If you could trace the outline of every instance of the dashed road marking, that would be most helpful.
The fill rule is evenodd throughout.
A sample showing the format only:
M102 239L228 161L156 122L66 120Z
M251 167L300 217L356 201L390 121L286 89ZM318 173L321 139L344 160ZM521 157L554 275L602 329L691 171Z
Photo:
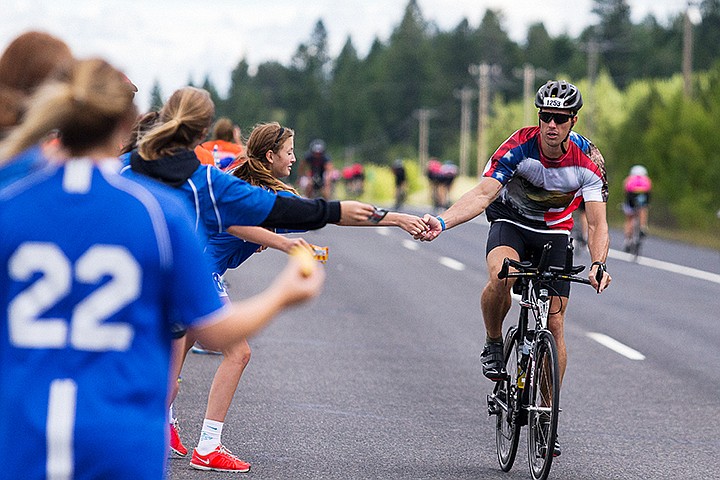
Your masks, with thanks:
M462 271L466 268L465 264L451 258L443 256L439 258L439 263L447 267L457 271Z
M604 334L593 332L588 332L586 335L602 345L632 360L643 360L646 358L643 354L620 342Z

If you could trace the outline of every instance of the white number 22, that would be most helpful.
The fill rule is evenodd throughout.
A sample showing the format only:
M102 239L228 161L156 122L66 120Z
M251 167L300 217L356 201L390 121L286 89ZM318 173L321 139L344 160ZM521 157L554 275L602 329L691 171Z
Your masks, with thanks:
M69 343L75 349L89 351L124 351L128 349L134 336L133 327L126 323L102 323L137 298L141 289L141 268L127 248L115 245L94 245L79 257L74 266L57 245L43 242L28 242L21 245L9 259L9 274L12 279L22 282L30 281L37 273L42 275L14 298L8 305L8 317L10 340L15 346L27 348L63 348ZM71 318L41 318L42 314L65 298L70 293L74 279L79 283L93 285L106 281L72 308Z

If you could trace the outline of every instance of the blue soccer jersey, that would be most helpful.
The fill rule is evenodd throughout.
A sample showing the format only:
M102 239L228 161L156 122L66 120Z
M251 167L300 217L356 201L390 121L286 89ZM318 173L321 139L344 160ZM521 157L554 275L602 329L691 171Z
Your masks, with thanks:
M224 232L227 227L235 225L244 226L253 226L261 224L267 217L273 207L276 197L274 193L253 186L212 166L200 165L187 180L176 188L186 200L187 204L194 210L195 218L195 227L202 244L206 244L211 235ZM145 176L126 166L123 170L123 175L133 179Z
M40 145L36 145L11 158L6 162L0 166L0 188L1 188L39 169L47 167L47 160L45 159Z
M172 323L190 327L218 319L223 307L210 281L210 273L193 230L191 214L181 202L154 181L136 182L118 175L108 162L99 167L86 160L73 160L61 168L41 170L0 190L0 350L0 449L13 460L4 462L0 470L2 478L111 479L163 478L166 457L167 411L166 407Z
M217 233L210 236L205 247L205 253L210 263L210 267L213 272L222 275L229 269L236 268L249 258L260 248L259 244L247 241L228 233ZM293 233L299 233L306 232L306 230L284 229L277 228L273 231L278 234ZM292 192L280 191L276 195L283 196L295 196Z

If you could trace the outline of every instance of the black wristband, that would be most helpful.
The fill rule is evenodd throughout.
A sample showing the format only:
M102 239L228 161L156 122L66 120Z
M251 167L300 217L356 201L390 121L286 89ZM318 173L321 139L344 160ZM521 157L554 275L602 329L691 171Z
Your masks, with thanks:
M605 262L597 261L593 262L592 261L591 267L597 265L603 268L606 268L606 266Z
M375 207L373 214L369 217L369 221L372 223L377 224L387 215L388 211L388 210L381 208Z

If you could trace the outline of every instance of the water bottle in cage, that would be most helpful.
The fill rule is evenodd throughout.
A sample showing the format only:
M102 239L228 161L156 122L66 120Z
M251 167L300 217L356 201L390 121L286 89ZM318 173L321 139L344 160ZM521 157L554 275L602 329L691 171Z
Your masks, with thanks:
M518 380L517 382L518 388L524 388L526 372L525 369L527 365L528 359L532 347L533 331L527 331L521 347L521 354L518 363Z

